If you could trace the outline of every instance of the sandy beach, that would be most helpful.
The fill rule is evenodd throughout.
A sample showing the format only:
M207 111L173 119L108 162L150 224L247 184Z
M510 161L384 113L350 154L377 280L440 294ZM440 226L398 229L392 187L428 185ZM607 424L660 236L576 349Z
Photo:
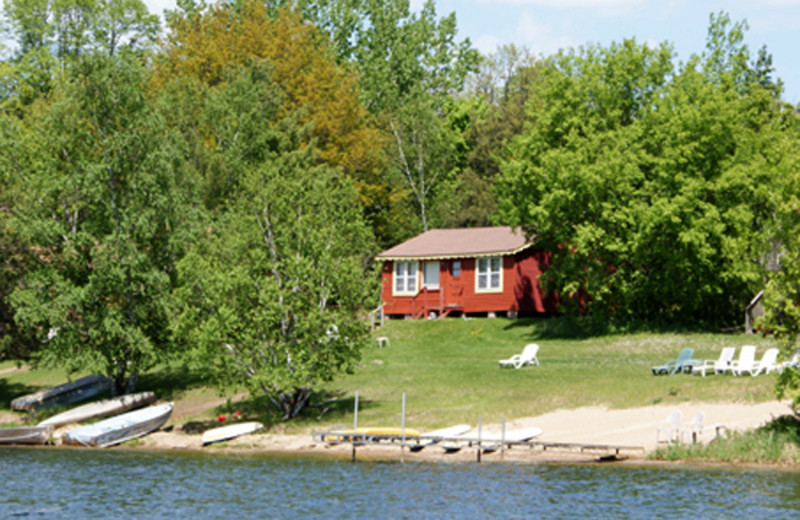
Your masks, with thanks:
M644 451L623 451L621 459L640 460L658 446L656 434L659 423L675 410L681 410L683 424L690 422L698 412L706 414L700 442L710 442L717 433L725 430L740 431L756 428L779 416L791 413L788 402L773 401L759 404L717 403L684 403L680 405L659 405L623 410L611 410L601 407L588 407L571 410L561 410L534 417L521 418L506 422L507 431L533 427L540 428L544 433L536 440L545 443L567 443L640 447ZM291 435L279 432L279 427L267 432L244 436L221 444L203 447L199 433L187 433L179 427L170 427L169 422L167 427L142 439L140 447L158 449L200 449L218 452L232 451L275 452L290 454L323 454L348 458L352 456L352 447L348 445L333 445L312 440L312 431ZM453 454L446 454L442 448L434 445L416 453L403 450L398 445L358 446L356 458L459 461L476 459L475 449L465 449ZM542 450L538 448L517 447L507 451L481 455L484 461L500 460L540 462L581 461L601 460L607 454L600 452L582 452L565 448ZM482 431L486 434L501 434L502 424L485 424Z

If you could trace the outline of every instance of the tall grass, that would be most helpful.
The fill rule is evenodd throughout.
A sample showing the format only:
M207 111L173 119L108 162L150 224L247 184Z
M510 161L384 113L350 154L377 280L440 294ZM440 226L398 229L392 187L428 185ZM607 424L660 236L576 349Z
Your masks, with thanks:
M740 433L734 432L713 440L706 445L700 444L691 445L681 444L660 448L651 454L651 458L658 460L676 460L705 462L714 461L729 463L771 464L785 466L795 466L800 463L800 422L797 417L787 415L775 419L766 425L753 431Z

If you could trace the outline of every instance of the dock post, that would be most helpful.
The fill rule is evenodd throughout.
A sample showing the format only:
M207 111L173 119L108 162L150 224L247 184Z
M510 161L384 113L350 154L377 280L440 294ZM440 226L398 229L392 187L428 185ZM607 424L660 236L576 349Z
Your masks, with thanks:
M482 420L483 419L479 418L478 425L478 430L477 453L477 462L479 463L481 462L482 440Z
M359 396L358 390L355 392L354 407L354 416L353 433L352 456L352 462L356 462L356 441L358 418Z
M405 391L402 395L402 404L401 427L401 463L404 462L403 459L406 440L405 433L405 426L406 404L406 396Z
M506 429L506 421L505 416L502 421L501 443L501 460L504 460L504 453L506 445L505 443Z

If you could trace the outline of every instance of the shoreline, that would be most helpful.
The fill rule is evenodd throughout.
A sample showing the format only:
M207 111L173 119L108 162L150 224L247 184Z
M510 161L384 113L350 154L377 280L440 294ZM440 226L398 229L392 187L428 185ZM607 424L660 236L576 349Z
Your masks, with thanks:
M756 428L779 416L792 413L788 401L773 401L759 404L689 402L678 405L655 405L631 409L613 410L597 406L551 412L540 416L515 419L506 423L506 431L535 427L543 430L543 434L535 439L533 447L521 446L481 454L481 462L498 463L640 463L675 464L670 462L648 460L648 455L662 444L656 443L657 425L676 409L682 412L681 426L690 422L698 412L703 412L706 417L700 441L706 444L722 431L742 431ZM166 427L116 449L196 452L214 454L267 454L293 456L319 456L350 461L353 455L352 444L335 444L314 441L311 429L298 433L267 432L251 434L203 447L199 432L188 433L168 422ZM455 453L445 453L441 446L431 445L418 452L411 452L397 444L386 444L357 446L356 461L414 461L455 463L474 462L478 459L476 448L465 448ZM607 452L593 451L543 450L539 443L573 443L577 444L642 447L643 453L624 451L617 456ZM502 424L486 424L483 429L484 435L499 435ZM67 426L54 431L54 439L75 426ZM56 439L56 448L62 447Z

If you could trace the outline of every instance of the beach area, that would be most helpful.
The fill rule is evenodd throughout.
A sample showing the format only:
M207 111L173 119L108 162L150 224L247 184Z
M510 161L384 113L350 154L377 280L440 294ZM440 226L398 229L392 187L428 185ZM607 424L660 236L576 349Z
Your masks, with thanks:
M657 426L677 409L682 413L682 425L691 421L697 413L703 412L706 416L700 442L708 442L724 432L743 431L759 427L775 418L791 413L788 401L773 401L758 404L686 402L680 405L656 405L631 409L610 410L603 407L586 407L570 410L561 410L534 417L519 418L507 421L506 431L538 427L544 432L534 440L544 444L565 443L633 447L642 447L643 451L623 450L615 460L642 460L660 445L657 441ZM286 433L281 425L275 426L266 431L203 447L200 432L190 432L168 422L165 428L136 441L135 448L166 450L202 450L212 452L262 452L303 455L317 454L350 459L354 451L350 444L336 444L314 441L312 434L327 428L311 429L305 432ZM482 461L559 462L587 462L607 459L608 452L596 451L582 452L565 448L543 450L534 443L533 449L526 446L516 446L512 449L482 454ZM439 446L433 445L414 453L395 444L386 444L357 446L357 459L396 460L467 461L476 459L476 450L466 448L454 453L447 453ZM483 424L482 429L483 435L500 435L503 424ZM177 402L174 414L179 418L185 412Z

